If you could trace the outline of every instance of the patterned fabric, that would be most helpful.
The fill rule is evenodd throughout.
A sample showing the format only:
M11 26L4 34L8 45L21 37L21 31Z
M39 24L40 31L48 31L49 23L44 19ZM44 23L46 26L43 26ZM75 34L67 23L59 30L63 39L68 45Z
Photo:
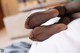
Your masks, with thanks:
M28 53L29 50L31 46L31 44L23 42L18 42L20 43L14 43L9 46L5 47L4 49L4 53Z

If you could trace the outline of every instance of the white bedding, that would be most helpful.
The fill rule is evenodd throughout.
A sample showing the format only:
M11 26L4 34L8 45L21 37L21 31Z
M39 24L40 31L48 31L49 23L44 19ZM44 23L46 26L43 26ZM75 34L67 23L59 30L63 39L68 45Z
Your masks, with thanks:
M80 53L80 18L78 19L77 19L72 22L68 25L68 29L60 32L52 36L46 40L42 42L33 42L32 46L29 52L30 53Z

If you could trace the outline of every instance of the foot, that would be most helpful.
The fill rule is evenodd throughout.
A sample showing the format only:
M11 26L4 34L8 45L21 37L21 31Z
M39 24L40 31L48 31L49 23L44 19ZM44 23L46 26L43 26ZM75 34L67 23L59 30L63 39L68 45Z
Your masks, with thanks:
M43 41L47 39L53 35L57 33L66 29L67 29L67 26L64 24L53 24L55 25L45 26L41 26L34 28L32 32L31 33L30 37L28 37L34 41Z
M26 21L25 26L25 28L32 29L36 27L41 25L43 23L47 21L52 18L57 17L59 13L56 9L49 9L49 10L41 12L33 13L35 14L30 15Z

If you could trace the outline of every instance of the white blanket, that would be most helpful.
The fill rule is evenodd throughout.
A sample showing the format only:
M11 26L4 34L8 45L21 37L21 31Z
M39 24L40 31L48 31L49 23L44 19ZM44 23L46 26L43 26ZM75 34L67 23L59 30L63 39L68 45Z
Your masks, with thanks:
M42 42L35 42L33 43L31 48L29 52L30 53L80 53L80 18L78 19L77 19L72 22L68 25L68 29L60 32L52 36L46 40Z

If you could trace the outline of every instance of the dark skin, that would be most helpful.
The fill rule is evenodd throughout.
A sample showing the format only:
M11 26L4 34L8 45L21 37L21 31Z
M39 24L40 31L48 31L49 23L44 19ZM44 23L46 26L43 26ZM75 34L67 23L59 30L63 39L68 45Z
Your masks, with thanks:
M33 30L29 38L35 41L43 41L47 39L53 35L63 30L67 29L67 26L65 24L59 23L61 24L55 24L48 26L41 26L37 27L34 29Z
M80 18L80 12L76 12L78 13L71 14L73 15L71 16L73 20L76 19Z
M53 35L66 29L67 29L67 24L71 22L69 18L67 17L63 17L67 19L63 19L61 20L57 23L47 26L39 26L33 29L33 31L31 33L29 38L35 41L43 41L47 39Z
M57 17L58 15L62 13L63 12L60 12L56 9L50 9L42 12L38 12L33 14L29 16L25 23L25 28L32 29L36 27L42 25L40 24L44 23L50 19L53 18ZM65 5L66 10L66 14L69 14L67 15L72 14L78 12L80 12L80 2L72 2ZM63 19L63 18L64 17L60 18ZM59 17L61 17L60 15Z
M57 33L67 29L67 23L68 25L71 21L71 20L66 18L70 18L68 17L64 17L65 19L59 20L61 21L56 24L51 25L47 26L39 26L33 29L33 30L29 38L33 40L34 41L43 41L47 39L53 35ZM72 20L72 21L80 17L80 13L78 12L79 13L75 13L71 15Z
M28 21L27 19L25 26L26 24L26 28L29 28L34 30L31 32L30 39L34 40L35 41L43 41L47 39L53 35L66 29L67 29L67 24L68 24L75 19L79 18L80 16L79 9L76 9L80 7L78 7L79 5L80 3L72 3L65 5L68 11L66 12L72 16L67 16L61 17L61 18L58 23L47 26L40 26L41 24L54 17L57 17L59 13L57 10L53 10L51 9L43 12L35 13L28 18ZM71 7L70 6L74 4L78 4L76 5L75 5ZM74 8L75 6L76 8ZM68 8L68 6L69 6L69 7ZM74 11L74 9L75 9L75 10ZM77 13L77 11L78 11L78 12ZM42 18L42 19L41 20L41 18ZM71 19L70 20L70 18L71 18ZM37 20L38 20L38 21L37 22ZM76 7L76 6L77 6L77 7Z
M41 12L38 12L30 15L26 21L25 26L25 28L32 29L36 27L41 25L43 23L54 17L57 17L59 13L56 9L49 9L49 10ZM36 19L35 20L35 18L36 18Z

